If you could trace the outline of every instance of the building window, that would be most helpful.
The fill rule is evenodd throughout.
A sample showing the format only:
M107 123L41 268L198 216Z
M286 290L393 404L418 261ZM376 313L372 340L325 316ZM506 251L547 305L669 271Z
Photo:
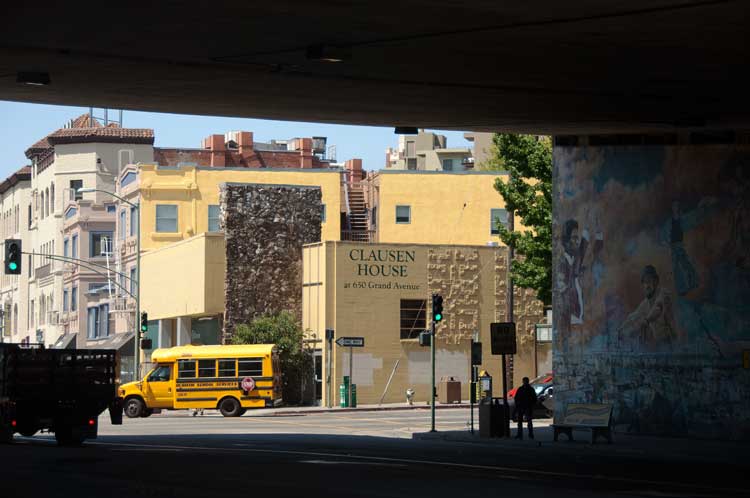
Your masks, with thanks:
M49 200L50 206L50 211L53 215L54 214L55 210L55 188L54 183L51 183L50 188Z
M78 235L76 234L72 236L71 243L71 250L72 258L77 259L78 257Z
M160 232L173 233L177 232L178 220L178 205L156 205L156 232Z
M124 240L126 237L126 232L127 234L126 227L126 209L125 211L124 209L120 211L119 218L119 234L120 240Z
M116 211L116 206L114 205L107 205L106 207L107 213L115 213Z
M122 188L128 185L133 182L136 178L136 173L131 171L124 175L120 183L120 187Z
M90 248L89 257L95 257L113 253L112 252L112 232L92 232L90 235Z
M68 289L64 289L63 294L63 311L66 312L70 309L68 307L69 299L69 293Z
M208 232L216 232L220 231L220 207L217 205L208 205Z
M426 330L426 317L427 313L426 304L426 300L414 299L402 299L400 302L400 339L417 339L420 332Z
M29 204L28 209L28 227L31 228L33 222L32 209L32 204Z
M371 221L371 225L374 227L377 226L377 206L373 206L375 207L372 207Z
M98 318L99 316L99 324L97 332L97 338L109 337L109 304L103 304L99 306Z
M134 295L136 294L136 268L134 267L130 269L130 293Z
M137 210L135 207L131 207L130 210L130 226L129 235L131 236L135 236L138 225Z
M63 254L65 258L69 257L69 239L65 238L64 240L63 249Z
M78 287L74 285L71 289L70 300L70 311L74 312L77 311L77 305Z
M71 218L75 216L77 214L77 210L75 207L71 207L67 209L65 213L65 218L66 220Z
M97 339L98 318L99 309L97 307L93 307L87 309L87 339Z
M327 205L323 204L321 206L321 222L326 222L326 206Z
M83 187L83 180L70 180L70 183L69 183L71 191L71 200L75 200L77 201L83 199L83 194L77 191Z
M417 159L415 158L407 158L407 169L410 170L416 170L417 168Z
M508 214L507 210L500 208L492 208L491 211L491 218L490 222L491 226L491 235L499 235L499 229L498 224L502 224L506 229L508 226Z
M400 205L396 205L396 224L409 224L411 221L411 210L410 206Z
M443 170L446 171L453 171L454 160L452 159L444 159L442 160Z

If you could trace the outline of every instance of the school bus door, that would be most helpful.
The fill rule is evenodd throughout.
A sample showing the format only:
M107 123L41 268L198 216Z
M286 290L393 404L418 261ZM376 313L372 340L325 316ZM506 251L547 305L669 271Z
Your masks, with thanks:
M162 364L152 371L144 385L144 393L146 397L146 405L150 408L173 408L173 385L172 376L173 364Z

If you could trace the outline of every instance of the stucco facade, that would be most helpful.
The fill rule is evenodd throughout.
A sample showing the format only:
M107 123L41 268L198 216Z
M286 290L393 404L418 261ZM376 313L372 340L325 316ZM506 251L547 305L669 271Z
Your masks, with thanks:
M404 402L407 387L416 390L415 399L423 403L429 399L430 367L429 349L418 345L418 333L429 326L431 293L439 293L444 296L445 318L437 327L436 378L450 376L462 382L462 398L468 399L470 372L470 346L472 337L478 338L484 345L482 369L488 370L495 380L494 395L501 395L500 357L491 357L489 343L490 323L508 320L507 249L500 247L452 245L386 244L359 244L347 242L324 242L305 247L303 258L303 326L310 338L317 341L323 373L322 404L338 404L338 387L344 375L348 375L349 350L334 345L330 352L325 341L325 328L334 329L336 337L360 336L365 338L365 348L354 348L354 379L359 403ZM519 356L516 376L533 375L533 341L534 325L542 320L543 309L530 290L516 289L515 319L518 325Z

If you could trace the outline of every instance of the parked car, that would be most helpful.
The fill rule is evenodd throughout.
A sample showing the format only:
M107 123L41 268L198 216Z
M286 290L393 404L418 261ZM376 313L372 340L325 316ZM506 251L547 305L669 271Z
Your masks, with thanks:
M530 384L537 394L537 401L532 414L533 418L552 418L554 411L554 388L552 382L553 377L551 373L535 378ZM508 401L512 420L517 422L517 415L515 405L515 394L518 388L515 388L508 393Z

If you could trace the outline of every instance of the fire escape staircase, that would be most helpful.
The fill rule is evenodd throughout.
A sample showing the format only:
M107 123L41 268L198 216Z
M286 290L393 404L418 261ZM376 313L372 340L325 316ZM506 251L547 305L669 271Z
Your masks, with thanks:
M359 242L370 242L371 240L369 227L368 212L363 189L359 183L353 183L347 185L346 193L347 197L347 212L348 230L341 239Z

